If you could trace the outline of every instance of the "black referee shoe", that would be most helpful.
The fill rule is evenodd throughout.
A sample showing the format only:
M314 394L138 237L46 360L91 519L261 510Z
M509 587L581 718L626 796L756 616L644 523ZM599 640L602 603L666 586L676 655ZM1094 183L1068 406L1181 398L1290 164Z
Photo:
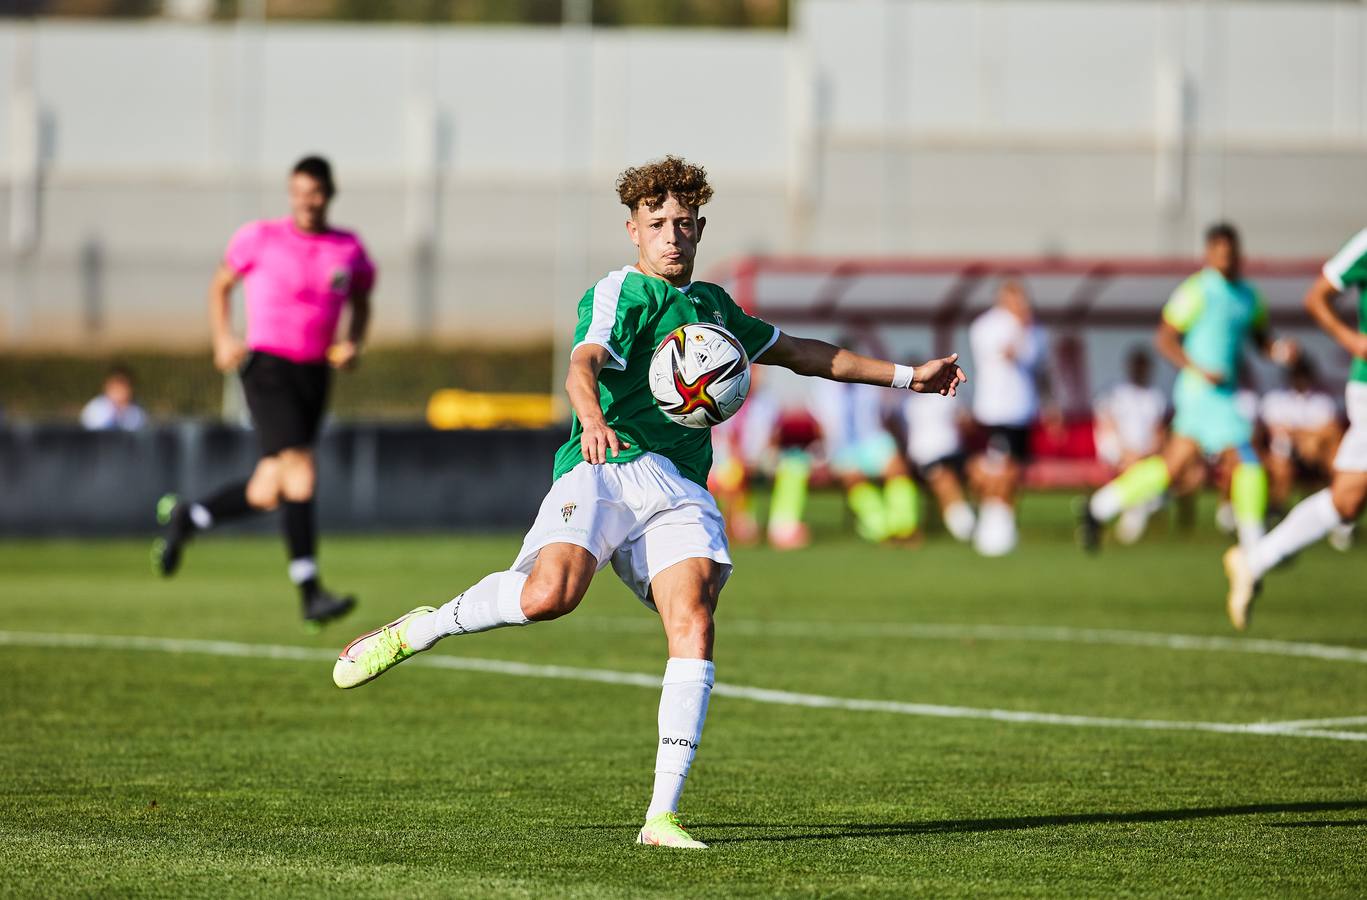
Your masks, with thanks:
M321 625L344 616L355 608L356 600L353 596L336 597L321 587L307 594L303 601L303 616L307 624Z
M1100 548L1101 532L1101 524L1090 511L1090 496L1081 498L1074 503L1078 522L1076 530L1077 539L1080 546L1084 551L1090 554L1096 554Z
M167 528L165 536L155 539L152 548L152 558L154 569L164 577L173 576L179 567L184 547L194 533L194 525L190 517L188 505L180 502L175 494L166 494L157 503L157 518L159 523Z

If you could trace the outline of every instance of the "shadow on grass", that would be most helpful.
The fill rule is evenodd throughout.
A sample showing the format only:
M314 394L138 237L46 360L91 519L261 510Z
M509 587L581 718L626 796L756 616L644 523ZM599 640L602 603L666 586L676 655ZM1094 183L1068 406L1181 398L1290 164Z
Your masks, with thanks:
M710 828L771 829L775 834L717 838L713 843L771 842L867 837L875 838L963 832L968 833L1022 830L1036 828L1101 824L1142 824L1267 814L1335 812L1367 809L1367 800L1250 804L1246 805L1120 812L1103 812L1021 817L886 823L866 823L802 824L786 828L822 829L803 833L785 832L785 826L776 826L757 823L705 823Z
M809 841L849 838L885 838L932 834L1007 831L1079 825L1112 824L1141 824L1269 814L1334 812L1367 810L1367 800L1274 803L1120 812L1105 812L999 818L871 823L794 823L696 822L699 833L715 829L752 829L772 833L728 837L708 835L703 839L715 845L731 843ZM1314 821L1264 824L1275 827L1367 827L1367 819L1357 820ZM577 828L621 830L623 825L573 825Z

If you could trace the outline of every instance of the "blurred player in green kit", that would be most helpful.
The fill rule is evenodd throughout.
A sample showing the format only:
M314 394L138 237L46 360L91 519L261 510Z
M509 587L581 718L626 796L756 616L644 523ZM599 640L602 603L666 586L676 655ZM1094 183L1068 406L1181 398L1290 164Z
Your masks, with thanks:
M1264 575L1285 559L1344 525L1356 521L1367 505L1367 292L1367 229L1362 230L1324 266L1320 276L1305 297L1305 306L1318 325L1352 356L1353 362L1345 394L1349 426L1334 457L1332 484L1298 503L1275 529L1249 547L1241 543L1227 552L1223 560L1230 587L1225 605L1232 624L1240 631L1248 627L1252 604ZM1340 319L1333 309L1334 300L1352 288L1358 291L1359 322L1356 329Z

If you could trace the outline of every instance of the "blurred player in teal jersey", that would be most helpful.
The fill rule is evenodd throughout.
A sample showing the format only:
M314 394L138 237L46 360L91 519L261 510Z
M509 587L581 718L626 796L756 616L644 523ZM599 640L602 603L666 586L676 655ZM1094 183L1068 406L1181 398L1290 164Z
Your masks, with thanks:
M1237 545L1227 552L1223 561L1230 586L1226 601L1228 615L1235 628L1242 631L1248 627L1252 604L1263 576L1281 561L1332 532L1336 527L1357 521L1367 503L1367 290L1367 229L1362 230L1324 266L1321 274L1306 296L1305 305L1317 324L1354 358L1345 394L1349 424L1334 459L1331 485L1298 503L1280 524L1251 546ZM1356 330L1340 319L1333 309L1334 300L1351 288L1358 291L1358 326Z
M1272 341L1268 333L1268 310L1260 291L1243 278L1240 238L1233 226L1220 222L1206 231L1205 268L1180 284L1164 307L1155 342L1159 352L1181 371L1174 389L1172 434L1161 453L1139 460L1090 497L1080 510L1079 537L1085 549L1094 551L1099 547L1100 527L1127 510L1149 505L1204 456L1215 457L1232 472L1230 491L1241 545L1249 546L1263 535L1268 493L1267 474L1252 444L1254 422L1237 404L1237 373L1245 342L1251 339L1266 355L1283 365L1293 360L1297 348L1287 340Z

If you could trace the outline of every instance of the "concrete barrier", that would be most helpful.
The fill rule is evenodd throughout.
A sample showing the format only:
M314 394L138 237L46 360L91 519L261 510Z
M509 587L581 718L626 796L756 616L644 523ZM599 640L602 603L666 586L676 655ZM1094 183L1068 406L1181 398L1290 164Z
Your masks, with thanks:
M436 432L423 426L356 424L327 428L319 442L319 518L323 529L377 531L444 529L515 531L527 528L551 480L552 454L565 438L565 429ZM134 433L90 432L66 425L13 425L0 429L0 536L147 534L155 530L154 507L158 498L168 490L195 497L249 474L258 454L252 431L216 424L190 422L161 426ZM275 530L273 517L260 517L239 528Z

